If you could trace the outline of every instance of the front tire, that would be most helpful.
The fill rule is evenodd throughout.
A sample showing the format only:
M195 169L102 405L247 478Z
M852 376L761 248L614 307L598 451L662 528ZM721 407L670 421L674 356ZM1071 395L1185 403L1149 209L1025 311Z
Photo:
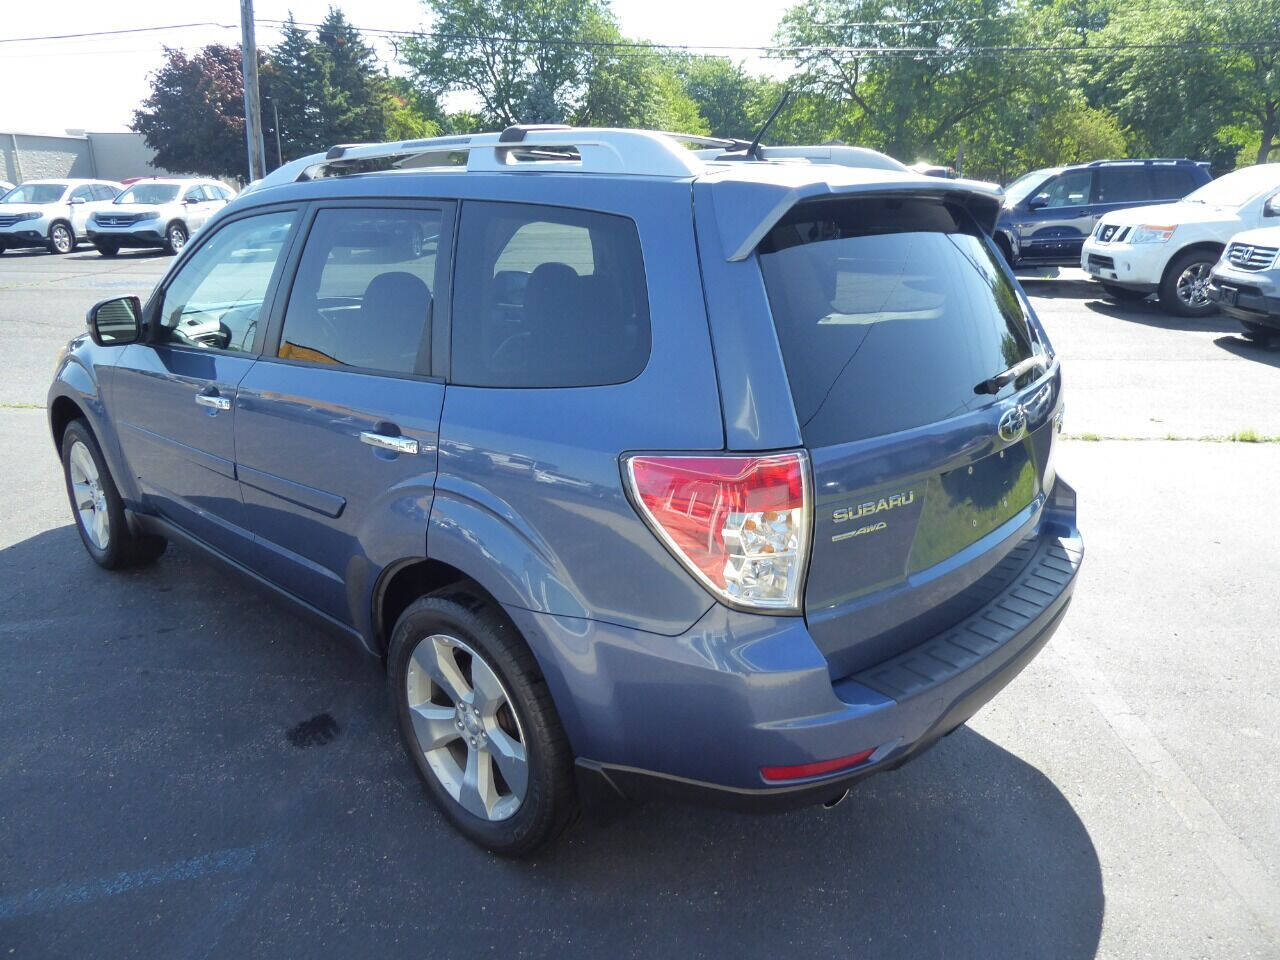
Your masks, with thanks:
M164 250L170 255L177 255L186 245L189 235L185 225L179 222L173 222L166 228Z
M1208 296L1208 283L1211 271L1218 258L1216 254L1201 250L1191 250L1177 256L1168 267L1159 287L1158 298L1165 311L1181 317L1205 317L1216 311L1216 304Z
M108 258L117 256L119 252L120 248L117 244L105 243L99 243L96 248L101 255Z
M129 530L122 500L95 437L82 420L75 420L68 425L62 438L62 458L66 488L77 528L86 550L94 561L106 569L115 569L150 562L158 558L165 550L168 542L159 536L135 535Z
M1102 287L1106 296L1114 301L1124 303L1135 303L1145 300L1148 295L1146 292L1106 283L1101 283Z
M390 692L402 741L438 809L469 840L498 854L514 857L528 856L560 834L577 814L572 754L547 687L526 644L502 613L462 593L426 596L409 606L396 622L387 653Z
M51 227L49 232L48 247L50 252L55 254L64 255L71 253L76 247L76 238L70 225L64 222L56 222Z

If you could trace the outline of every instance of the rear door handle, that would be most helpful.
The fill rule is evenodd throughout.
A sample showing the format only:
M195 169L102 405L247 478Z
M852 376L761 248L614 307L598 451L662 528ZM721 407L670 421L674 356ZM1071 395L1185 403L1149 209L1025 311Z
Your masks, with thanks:
M419 445L417 440L407 437L389 435L372 431L361 431L360 436L361 441L372 446L397 453L415 455L419 453Z
M208 394L197 394L194 401L199 405L222 411L230 410L232 403L229 398Z

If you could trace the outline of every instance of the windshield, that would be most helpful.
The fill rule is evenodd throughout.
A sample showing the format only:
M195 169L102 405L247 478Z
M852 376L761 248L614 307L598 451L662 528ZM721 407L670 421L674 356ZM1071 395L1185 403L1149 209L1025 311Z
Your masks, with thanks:
M977 386L1039 353L1023 302L970 216L964 210L933 199L876 198L799 204L770 232L759 248L759 258L802 433L807 445L826 446L901 431L948 419L993 402L990 393L978 393ZM991 391L1003 397L1030 383L1036 374L1029 372Z
M1054 171L1050 169L1042 169L1025 174L1014 181L1005 188L1006 199L1004 204L1009 207L1015 206L1030 195L1042 185Z
M151 204L159 204L171 202L176 198L179 189L179 185L147 183L133 185L123 192L114 202L118 204L128 203Z
M1184 198L1185 202L1198 203L1227 208L1238 207L1264 192L1280 186L1280 162L1248 167L1225 175L1197 189Z
M26 184L18 186L3 197L0 202L10 203L46 204L58 202L67 189L67 184Z

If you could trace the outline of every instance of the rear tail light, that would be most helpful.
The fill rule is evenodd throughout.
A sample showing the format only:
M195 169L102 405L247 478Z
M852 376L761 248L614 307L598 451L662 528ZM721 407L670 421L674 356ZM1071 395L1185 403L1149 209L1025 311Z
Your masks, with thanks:
M775 782L810 778L852 768L868 761L875 752L875 748L869 748L854 754L835 759L792 766L773 766L761 768L761 775L766 781Z
M796 612L800 609L803 577L808 558L811 522L807 456L802 452L757 456L632 456L624 461L625 473L634 499L644 519L673 553L707 588L728 604L749 609Z

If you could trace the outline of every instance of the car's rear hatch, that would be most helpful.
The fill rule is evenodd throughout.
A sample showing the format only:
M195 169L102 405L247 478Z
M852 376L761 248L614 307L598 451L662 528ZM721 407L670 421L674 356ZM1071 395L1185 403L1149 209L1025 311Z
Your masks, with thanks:
M904 193L823 198L797 203L775 222L756 249L801 437L811 459L814 491L813 541L803 604L810 631L838 678L883 661L964 619L1008 583L1010 567L1031 554L1017 547L1037 535L1041 506L1053 481L1051 456L1059 398L1058 368L1028 306L965 204L945 196Z

